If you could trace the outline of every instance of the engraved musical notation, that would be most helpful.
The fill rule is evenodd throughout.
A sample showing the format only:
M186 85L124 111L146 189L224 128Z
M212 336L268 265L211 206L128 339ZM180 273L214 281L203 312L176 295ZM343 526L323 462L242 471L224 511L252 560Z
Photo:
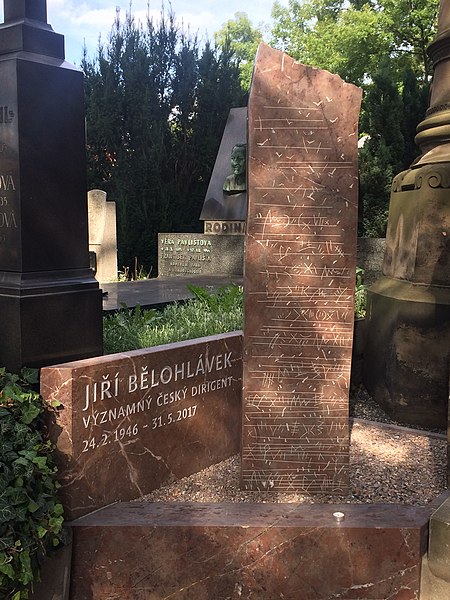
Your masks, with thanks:
M244 375L243 435L241 485L246 489L345 494L348 486L349 439L348 404L353 328L357 208L356 132L359 104L354 102L353 111L345 107L341 79L314 69L314 82L301 72L308 69L277 51L264 47L258 56L249 104L249 211L247 226L245 280ZM281 78L282 84L270 86L273 77ZM258 61L268 61L272 68L259 66Z

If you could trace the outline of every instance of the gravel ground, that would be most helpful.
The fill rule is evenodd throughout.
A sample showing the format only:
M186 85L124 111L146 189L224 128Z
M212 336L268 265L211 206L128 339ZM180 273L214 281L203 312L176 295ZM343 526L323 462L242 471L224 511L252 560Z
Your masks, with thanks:
M426 434L422 432L384 424L402 425L392 421L380 407L374 402L363 388L352 391L350 403L350 415L355 418L351 427L350 464L350 496L316 495L312 496L296 493L260 492L248 492L239 490L240 457L236 455L191 476L164 486L143 498L148 501L155 502L163 501L234 502L325 503L400 503L412 505L426 505L446 489L447 469L447 442L443 432Z

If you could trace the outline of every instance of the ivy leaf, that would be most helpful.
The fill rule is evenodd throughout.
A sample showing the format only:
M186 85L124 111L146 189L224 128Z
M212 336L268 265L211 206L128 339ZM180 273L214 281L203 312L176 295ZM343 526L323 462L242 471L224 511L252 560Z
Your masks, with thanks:
M15 515L14 511L12 510L10 506L6 505L2 504L4 505L0 505L0 524L5 523L11 520Z
M41 413L41 409L37 406L31 404L29 405L24 407L22 413L22 420L25 424L29 424Z
M10 579L14 579L15 574L12 566L11 563L7 562L8 563L0 563L0 573L2 573L9 577Z
M47 457L43 456L45 457L36 457L32 459L32 462L39 467L39 469L43 470L46 468L47 464Z
M12 547L13 545L13 538L11 537L0 537L0 552L8 549ZM1 553L0 555L0 560L1 558Z
M35 368L32 368L24 367L21 372L21 376L24 381L28 383L33 385L38 383L39 381L39 370Z

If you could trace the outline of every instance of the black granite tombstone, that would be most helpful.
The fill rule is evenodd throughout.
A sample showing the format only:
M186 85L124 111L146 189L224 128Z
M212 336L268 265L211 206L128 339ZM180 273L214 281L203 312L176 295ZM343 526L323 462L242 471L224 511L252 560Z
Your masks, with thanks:
M89 266L87 222L87 199L83 86L82 73L64 60L64 38L53 31L47 21L45 0L4 0L5 22L0 27L0 365L16 372L23 366L40 366L102 354L101 292Z

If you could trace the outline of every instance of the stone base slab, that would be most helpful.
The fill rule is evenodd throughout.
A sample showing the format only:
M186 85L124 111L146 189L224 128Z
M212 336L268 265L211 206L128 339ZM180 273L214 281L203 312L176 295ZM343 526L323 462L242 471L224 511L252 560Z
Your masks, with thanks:
M72 522L73 546L71 600L226 600L276 600L373 599L419 600L421 560L424 553L431 508L390 505L335 505L253 504L137 503L115 504ZM335 511L345 515L340 523L334 516Z

